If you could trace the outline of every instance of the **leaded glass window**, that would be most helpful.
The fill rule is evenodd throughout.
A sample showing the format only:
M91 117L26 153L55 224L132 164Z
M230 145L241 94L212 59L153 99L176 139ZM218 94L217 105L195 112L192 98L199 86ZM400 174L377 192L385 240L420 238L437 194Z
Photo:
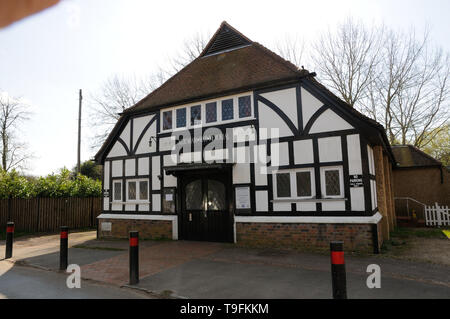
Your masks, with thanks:
M233 104L233 99L230 99L222 101L222 120L224 121L233 119L234 115Z
M191 125L197 125L201 124L201 106L199 105L195 106L192 106L190 109Z
M217 103L215 102L211 102L213 103L207 103L206 106L206 123L210 123L218 121L217 120Z
M309 172L296 172L296 178L297 196L300 197L310 197L312 194L311 176L311 172L307 171Z
M186 126L186 108L176 109L176 118L177 128L184 127Z
M339 170L325 170L325 181L326 195L329 196L339 196L341 195L340 184L340 174Z
M163 112L163 130L167 130L172 129L172 111L167 111Z
M114 201L121 201L122 197L122 183L120 182L114 182L114 197Z
M140 181L139 184L139 200L147 200L148 198L148 181Z
M251 117L251 100L250 96L242 96L244 97L239 97L238 101L239 103L239 118Z
M134 181L129 181L128 184L128 200L136 200L136 182Z
M277 197L281 198L284 197L291 197L290 177L290 173L278 173L277 175L276 173L277 191Z

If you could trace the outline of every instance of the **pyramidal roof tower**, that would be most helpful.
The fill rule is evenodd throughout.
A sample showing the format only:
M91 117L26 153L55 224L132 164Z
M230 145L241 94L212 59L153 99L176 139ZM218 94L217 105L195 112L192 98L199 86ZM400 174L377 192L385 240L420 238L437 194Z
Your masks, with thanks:
M200 56L201 57L220 53L232 50L246 46L251 45L252 41L250 40L238 31L232 27L225 21L224 21L206 46Z

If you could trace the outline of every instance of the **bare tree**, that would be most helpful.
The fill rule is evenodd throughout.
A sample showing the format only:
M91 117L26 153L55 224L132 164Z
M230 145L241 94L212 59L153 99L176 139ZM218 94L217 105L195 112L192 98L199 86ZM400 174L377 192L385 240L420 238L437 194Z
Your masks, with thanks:
M145 78L138 79L134 76L124 76L114 75L107 79L99 91L91 95L90 100L90 126L94 128L96 132L91 144L91 147L95 149L102 145L119 118L121 113L126 109L134 105L161 85L170 77L181 70L185 66L198 57L206 45L209 37L201 33L197 33L183 42L183 49L173 57L169 59L168 68L166 69L161 68L156 72Z
M178 72L188 64L198 57L200 55L207 44L210 37L208 34L197 32L192 36L184 40L183 45L181 50L172 57L169 58L169 68L166 73L168 75L172 75Z
M99 91L90 95L89 101L90 111L90 126L94 128L96 132L91 144L92 148L97 148L103 143L124 110L134 105L159 86L167 79L164 70L159 70L158 72L145 78L138 78L134 76L114 75L106 80Z
M282 40L278 40L275 45L275 50L280 56L294 64L300 68L304 66L306 61L304 60L305 54L306 44L304 40L297 35L294 37L287 35Z
M0 169L7 171L15 169L22 169L26 168L27 161L32 157L32 154L28 152L26 143L20 141L18 137L21 125L28 120L31 113L29 111L29 106L20 99L9 96L7 93L0 93L0 133L1 143L0 147L1 163Z
M353 106L363 99L373 79L373 74L379 62L382 27L367 28L362 22L356 22L349 17L344 23L338 25L336 29L330 30L320 36L317 41L312 44L311 58L318 74L318 78L322 81L338 94L344 101Z
M450 59L448 53L432 46L427 29L422 37L418 37L413 28L406 33L387 29L383 26L367 26L361 22L354 22L350 17L334 31L329 31L321 35L318 41L313 44L312 57L319 78L346 102L384 125L391 143L412 144L418 147L424 147L430 140L430 132L438 133L440 128L449 121L449 79Z
M404 33L396 32L391 30L385 34L382 50L382 61L372 84L370 94L374 96L369 102L374 113L374 117L383 123L387 131L391 143L412 144L418 147L424 147L430 140L430 131L439 133L439 128L444 126L449 119L449 85L448 81L450 65L449 55L443 53L442 49L432 48L429 38L429 31L426 31L422 38L418 38L414 30Z

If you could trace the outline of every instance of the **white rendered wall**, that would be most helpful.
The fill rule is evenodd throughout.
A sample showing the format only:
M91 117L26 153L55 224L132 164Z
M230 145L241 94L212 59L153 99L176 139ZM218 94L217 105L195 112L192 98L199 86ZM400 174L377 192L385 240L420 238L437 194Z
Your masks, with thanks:
M286 114L298 129L297 111L297 107L296 88L290 88L286 89L262 94L260 95L265 98L274 104L279 108L280 108L282 112Z
M133 157L132 159L126 159L125 162L125 176L135 176L136 170L136 161Z
M294 160L296 165L306 164L310 164L314 162L313 143L311 138L310 140L306 140L294 141Z
M260 138L269 135L261 132L266 131L272 128L279 128L279 136L268 136L273 138L280 137L292 136L293 134L291 130L283 119L274 111L262 102L258 102L259 124Z
M316 98L303 88L301 88L302 108L303 126L305 126L313 115L315 113L323 106L323 103Z
M124 142L130 151L131 147L130 141L131 135L131 127L130 122L128 122L125 127L124 129L120 135L120 137Z
M122 177L123 175L123 162L122 160L118 160L116 161L112 161L112 177Z
M266 191L257 191L255 192L256 204L256 211L259 212L266 212L269 210L268 207L268 192Z
M161 176L160 160L160 156L156 156L152 157L152 175L151 179L152 185L153 190L160 190L160 185L161 183L158 177L160 174Z
M319 138L318 140L319 156L320 162L324 163L327 162L335 162L342 161L342 152L341 137L339 136L335 136L337 137Z
M155 120L151 126L147 129L142 138L136 150L136 154L143 154L156 152L156 142L154 138L152 141L152 147L150 144L151 137L156 137L157 122ZM146 125L153 119L155 115L148 116L135 118L133 124L133 139L134 147L136 147L136 144Z
M110 151L106 157L107 159L109 158L122 156L126 156L127 154L127 153L124 147L120 142L116 141Z
M328 109L320 115L316 120L312 126L310 132L312 134L326 132L338 131L343 130L353 129L353 126L352 126L333 111L330 109Z
M138 175L149 175L149 159L148 157L138 158Z

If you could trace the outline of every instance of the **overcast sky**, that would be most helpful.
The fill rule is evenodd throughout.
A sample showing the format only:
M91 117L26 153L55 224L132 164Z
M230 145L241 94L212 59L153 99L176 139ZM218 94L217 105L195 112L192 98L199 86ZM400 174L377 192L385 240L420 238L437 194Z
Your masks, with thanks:
M449 36L450 28L450 0L376 0L252 1L204 1L66 0L54 7L0 30L0 91L23 98L32 105L33 116L24 129L22 139L27 142L35 156L28 173L35 175L46 175L64 166L71 168L76 164L77 140L78 90L83 89L85 95L97 91L106 78L114 74L135 74L139 76L152 73L180 48L184 40L198 32L212 34L224 20L253 40L270 47L279 39L289 34L311 40L322 30L337 24L350 15L369 23L383 23L394 28L408 28L414 25L420 32L427 24L431 29L431 37L446 50L450 50ZM85 112L83 117L82 160L92 158L96 151L89 147L90 133Z

